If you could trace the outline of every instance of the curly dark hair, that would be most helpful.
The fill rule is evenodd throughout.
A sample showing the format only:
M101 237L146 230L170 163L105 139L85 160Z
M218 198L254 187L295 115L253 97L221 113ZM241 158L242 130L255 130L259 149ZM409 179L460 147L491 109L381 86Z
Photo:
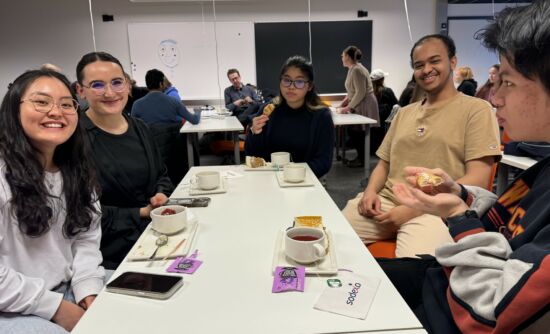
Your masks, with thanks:
M69 82L64 75L54 71L41 69L28 71L19 76L10 86L3 99L0 109L0 156L5 161L5 176L13 196L10 201L13 215L17 218L20 230L25 234L31 237L38 237L46 233L51 228L52 208L48 205L49 192L44 182L45 173L40 158L39 152L30 142L24 132L20 118L20 101L31 84L42 76L56 79L63 83L71 93L72 97L76 99ZM63 192L66 202L66 218L63 227L63 235L68 238L73 237L80 232L89 230L92 223L93 214L100 214L93 204L98 200L99 188L91 159L89 144L85 136L84 130L78 122L76 130L67 141L56 147L53 158L55 165L59 168L63 178Z

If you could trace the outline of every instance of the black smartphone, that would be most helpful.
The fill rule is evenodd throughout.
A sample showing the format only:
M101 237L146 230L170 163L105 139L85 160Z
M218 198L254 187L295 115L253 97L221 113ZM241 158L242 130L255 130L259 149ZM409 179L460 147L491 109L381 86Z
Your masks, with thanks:
M207 207L209 204L211 199L208 197L196 197L192 198L170 198L166 204L167 205L180 205L188 207Z
M175 293L183 284L183 278L179 276L165 275L137 272L125 272L106 285L106 291L110 292L142 297L158 299L167 299Z

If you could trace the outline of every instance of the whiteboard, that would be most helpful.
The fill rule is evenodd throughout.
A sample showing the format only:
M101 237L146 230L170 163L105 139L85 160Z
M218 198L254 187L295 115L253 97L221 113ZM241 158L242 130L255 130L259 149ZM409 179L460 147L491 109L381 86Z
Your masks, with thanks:
M495 52L490 51L483 46L479 40L474 39L475 33L481 29L485 28L489 23L487 19L453 19L449 18L449 34L453 39L456 45L457 62L457 68L461 66L468 66L473 70L474 78L478 83L478 89L488 80L488 72L491 66L500 62Z
M128 31L132 78L141 86L145 86L145 75L148 70L155 68L161 70L178 90L183 100L190 100L223 99L223 90L230 85L226 73L229 68L237 68L240 72L243 82L256 84L256 76L254 34L253 22L174 22L172 23L128 23Z

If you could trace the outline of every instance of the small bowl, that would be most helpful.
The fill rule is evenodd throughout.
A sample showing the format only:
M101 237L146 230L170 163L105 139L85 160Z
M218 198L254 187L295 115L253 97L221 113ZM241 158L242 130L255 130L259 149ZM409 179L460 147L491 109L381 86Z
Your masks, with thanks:
M168 235L176 233L184 229L187 225L187 211L186 207L178 205L168 205L159 207L151 211L150 215L152 222L152 228L159 233ZM176 214L166 215L160 214L167 209L175 210Z

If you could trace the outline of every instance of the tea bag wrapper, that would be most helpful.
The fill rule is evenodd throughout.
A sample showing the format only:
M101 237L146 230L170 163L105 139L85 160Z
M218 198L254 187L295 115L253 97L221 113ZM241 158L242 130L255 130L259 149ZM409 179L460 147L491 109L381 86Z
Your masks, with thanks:
M297 291L302 292L304 291L305 275L305 267L301 266L295 267L291 267L277 266L274 273L274 280L273 282L272 293L276 293L288 291Z
M167 272L176 273L192 274L199 268L202 263L202 261L196 259L197 255L197 250L189 257L179 257L171 264L167 270Z

